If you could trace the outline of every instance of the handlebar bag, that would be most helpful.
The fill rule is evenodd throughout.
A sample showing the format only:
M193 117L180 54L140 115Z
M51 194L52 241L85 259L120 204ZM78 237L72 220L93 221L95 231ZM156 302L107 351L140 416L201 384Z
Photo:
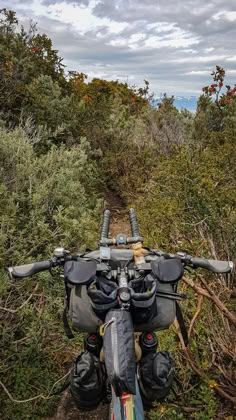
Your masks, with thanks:
M86 261L79 257L76 261L72 260L70 261L66 261L64 265L64 277L66 282L68 282L73 285L84 284L88 284L94 277L96 273L96 263L94 260Z
M104 329L103 347L104 351L106 369L109 380L114 389L116 396L121 396L123 393L136 394L135 379L135 375L136 365L135 361L134 338L133 333L134 331L133 324L130 312L119 309L115 309L108 312L105 320Z
M157 279L161 282L166 283L174 283L181 279L184 273L183 264L182 266L181 260L177 258L169 259L165 259L161 256L160 258L151 262L151 264L152 272Z
M150 274L143 278L135 279L130 281L129 283L131 295L131 312L135 325L141 324L147 322L155 317L157 313L156 304L156 286L157 286L155 278Z
M89 285L87 291L91 302L92 307L97 316L104 321L106 315L109 310L117 306L118 302L117 297L117 293L118 287L116 283L107 279L102 276L96 277Z

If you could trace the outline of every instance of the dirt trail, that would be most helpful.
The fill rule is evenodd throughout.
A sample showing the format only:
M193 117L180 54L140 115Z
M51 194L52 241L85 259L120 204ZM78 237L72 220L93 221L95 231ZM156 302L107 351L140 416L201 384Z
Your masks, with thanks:
M87 411L79 410L75 405L73 401L69 391L68 390L63 393L56 412L54 416L50 417L44 418L44 420L107 420L109 413L109 405L100 404L96 409L91 411ZM106 201L107 205L106 208L110 208L111 212L110 237L114 237L119 233L130 234L130 227L129 223L128 212L125 207L125 203L117 196L109 192L106 195Z
M74 403L69 391L65 391L63 394L57 409L57 411L53 417L44 418L44 420L107 420L109 413L109 406L104 404L100 404L95 410L87 411L82 410L78 409Z
M110 229L109 231L110 237L114 237L119 233L123 233L131 236L130 225L129 220L128 209L127 209L125 204L120 197L110 192L109 191L106 195L107 208L111 211L111 220Z

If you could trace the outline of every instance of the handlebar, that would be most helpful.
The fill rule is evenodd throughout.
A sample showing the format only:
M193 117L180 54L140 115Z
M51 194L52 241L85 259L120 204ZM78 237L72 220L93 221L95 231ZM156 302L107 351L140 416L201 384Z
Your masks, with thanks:
M232 261L222 261L193 257L185 253L170 254L156 250L150 250L150 252L145 255L145 263L139 264L136 269L151 272L151 266L150 262L157 257L163 257L166 259L179 258L184 265L195 269L198 268L202 268L215 273L228 273L232 272L234 266ZM63 266L66 261L73 259L77 260L77 256L71 257L66 250L65 253L58 256L55 251L54 257L50 260L42 261L24 265L9 267L8 271L11 278L22 278L34 275L42 271L50 270L52 267ZM110 259L114 261L122 260L131 261L134 255L133 250L129 249L111 249ZM82 256L88 260L99 260L99 251L94 251ZM97 265L97 271L102 271L108 266L100 260Z
M123 234L119 234L114 238L109 238L110 214L110 210L107 209L104 211L102 224L101 227L101 231L99 245L103 247L116 246L124 245L135 244L139 242L143 243L143 237L140 236L139 230L138 223L135 210L132 207L129 211L130 222L132 235L131 237L127 237L127 235Z
M143 237L137 236L133 237L128 237L124 234L118 234L116 237L111 239L104 237L100 239L100 245L103 246L114 246L135 244L139 242L143 242Z
M160 251L153 250L153 251L156 255L161 256L168 259L171 258L180 258L182 263L186 266L187 266L194 269L201 268L205 269L211 272L218 273L229 273L233 271L234 265L232 261L225 261L215 260L198 257L193 257L184 252L177 252L177 254L170 254Z

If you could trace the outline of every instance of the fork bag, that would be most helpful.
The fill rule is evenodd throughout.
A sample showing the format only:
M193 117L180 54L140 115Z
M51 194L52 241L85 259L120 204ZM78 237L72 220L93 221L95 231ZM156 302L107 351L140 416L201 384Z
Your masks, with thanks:
M84 409L90 409L96 407L103 397L104 396L105 378L105 373L102 364L96 356L87 351L80 354L75 361L71 373L70 390L74 400L77 406Z
M139 369L139 383L142 397L146 402L150 402L157 400L163 400L169 393L173 382L174 374L174 363L168 351L161 351L156 353L150 353L141 359Z

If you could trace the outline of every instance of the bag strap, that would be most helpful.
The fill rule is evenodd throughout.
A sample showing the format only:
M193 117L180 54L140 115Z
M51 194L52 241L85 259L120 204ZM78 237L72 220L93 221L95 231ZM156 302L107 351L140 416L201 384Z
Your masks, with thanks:
M70 339L74 338L74 336L69 325L68 318L67 316L69 307L70 301L71 288L68 285L66 279L64 283L65 287L65 290L66 294L65 299L65 304L63 312L62 317L63 322L64 330L68 338Z
M189 343L188 335L186 325L183 316L181 307L177 301L176 302L176 316L180 329L181 335L182 335L185 346L187 347Z
M70 339L74 338L74 336L71 329L69 325L67 314L68 310L67 305L66 303L64 310L63 309L63 314L62 318L63 320L64 330L68 338Z

